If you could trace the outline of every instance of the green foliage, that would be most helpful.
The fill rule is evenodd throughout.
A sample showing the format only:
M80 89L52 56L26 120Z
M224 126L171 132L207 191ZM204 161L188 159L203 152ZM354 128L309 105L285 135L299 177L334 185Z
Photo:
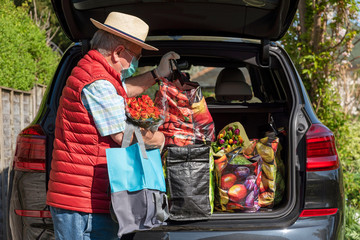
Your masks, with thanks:
M147 89L142 95L149 95L149 97L153 100L155 99L156 93L159 89L159 88L158 84L154 84L154 85Z
M52 27L53 31L57 28L59 28L57 32L52 40L63 52L67 49L72 42L71 41L65 34L60 25L57 18L55 13L54 13L51 1L47 0L36 0L36 2L38 13L46 13L50 12L50 26ZM34 12L34 5L35 1L32 1L30 5L30 9Z
M345 186L348 204L360 210L360 200L359 196L360 188L360 150L359 146L360 140L360 122L357 120L350 121L349 119L341 130L341 134L338 140L338 148L337 146L339 156L342 161L344 172Z
M215 97L215 93L214 89L208 89L202 88L202 93L205 98L210 97L216 98Z
M344 117L341 106L339 104L339 91L334 86L334 81L339 78L343 78L346 71L350 66L349 56L353 46L352 41L357 34L355 22L358 10L356 1L351 0L333 1L317 1L315 5L312 0L305 0L298 7L304 10L297 14L292 25L289 30L287 35L284 36L282 43L292 59L297 59L295 64L302 78L311 100L319 118L333 130L336 130L344 124Z
M346 218L345 235L345 239L352 240L356 240L360 239L360 224L359 226L360 216L359 218L360 211L353 207L346 206L346 213L347 211Z
M65 34L61 28L55 13L54 13L51 1L47 0L29 0L29 7L30 11L33 12L35 11L35 3L38 16L42 16L42 20L46 21L45 18L47 18L47 14L50 13L50 18L49 20L53 35L58 27L58 30L52 40L63 52L68 48L71 43L71 41ZM16 6L21 6L22 4L27 2L28 0L14 0Z
M59 61L60 57L49 48L46 44L45 34L39 30L37 26L33 22L28 15L28 6L24 5L19 7L15 7L14 2L7 0L0 0L1 7L0 10L0 39L0 85L22 90L27 90L31 89L34 83L47 84L51 78Z

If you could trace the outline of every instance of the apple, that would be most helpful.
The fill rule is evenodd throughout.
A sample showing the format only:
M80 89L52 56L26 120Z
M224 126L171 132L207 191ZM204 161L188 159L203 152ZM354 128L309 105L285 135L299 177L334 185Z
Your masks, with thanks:
M231 173L224 175L221 177L221 188L226 190L232 187L236 181L237 179L235 175Z
M245 198L247 194L247 190L245 186L246 185L240 184L234 184L228 191L228 195L230 200L234 202L239 202Z

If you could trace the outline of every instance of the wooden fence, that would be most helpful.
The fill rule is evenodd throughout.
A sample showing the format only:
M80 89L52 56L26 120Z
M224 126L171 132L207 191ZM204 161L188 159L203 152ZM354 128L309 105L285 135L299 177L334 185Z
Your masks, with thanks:
M47 87L43 85L37 85L30 91L23 91L15 90L10 88L0 87L0 130L1 128L0 137L0 227L0 239L5 238L5 227L4 220L7 207L7 203L6 201L7 197L8 175L9 166L12 159L13 158L16 145L16 138L21 130L31 123L35 116L41 103L42 98Z

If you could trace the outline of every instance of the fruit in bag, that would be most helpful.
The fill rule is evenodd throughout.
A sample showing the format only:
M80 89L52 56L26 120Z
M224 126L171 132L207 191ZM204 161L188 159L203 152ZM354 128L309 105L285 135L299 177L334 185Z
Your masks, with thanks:
M221 157L215 158L215 177L216 181L215 200L215 208L220 211L230 211L228 212L240 211L253 212L259 210L258 201L259 188L261 181L261 165L262 161L259 155L258 156L248 159L243 160L244 156L242 153L238 153L242 160L241 161L249 164L239 164L232 159L226 154L222 155Z
M235 183L237 179L237 178L234 174L230 173L229 174L223 175L221 178L221 185L224 190L230 189Z
M239 202L244 199L247 195L247 190L245 186L246 185L240 184L235 184L230 188L228 192L229 198L232 201L236 203Z
M262 181L260 185L259 205L262 207L272 208L274 205L279 203L282 199L284 192L285 186L285 182L283 178L284 170L284 166L280 158L279 149L281 149L281 146L279 146L279 138L274 136L261 139L257 142L256 147L257 151L263 159L264 161L261 168L262 174Z
M239 166L235 168L234 172L236 176L237 176L240 181L244 180L248 177L250 173L250 169L248 167L244 166Z

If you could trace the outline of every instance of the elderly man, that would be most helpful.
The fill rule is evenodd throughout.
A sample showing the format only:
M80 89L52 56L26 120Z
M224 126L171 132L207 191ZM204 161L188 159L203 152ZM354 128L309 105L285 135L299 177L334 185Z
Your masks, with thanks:
M169 59L178 59L179 55L173 52L168 53L163 56L158 67L153 71L131 78L136 69L143 48L149 50L158 50L144 42L148 32L148 25L137 17L117 12L111 12L103 24L91 18L92 23L99 29L94 35L91 41L91 49L79 62L72 72L63 90L57 114L53 155L47 197L47 203L50 207L53 220L56 239L117 239L118 225L112 221L109 212L110 197L108 191L109 185L105 149L112 147L119 147L122 141L126 118L125 113L124 98L136 96L140 94L155 83L157 77L166 77L170 75ZM159 148L164 144L164 137L162 133L142 130L145 144Z

